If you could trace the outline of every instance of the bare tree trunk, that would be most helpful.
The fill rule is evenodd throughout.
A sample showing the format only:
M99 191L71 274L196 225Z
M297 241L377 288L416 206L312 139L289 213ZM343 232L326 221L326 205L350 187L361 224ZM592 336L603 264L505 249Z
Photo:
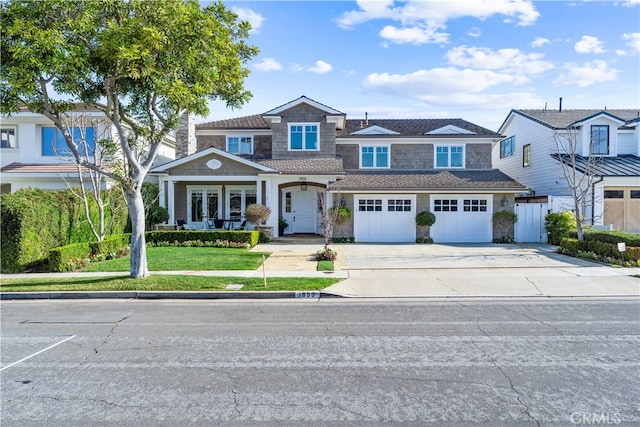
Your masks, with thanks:
M145 213L142 195L139 186L134 189L128 189L127 194L128 208L132 226L130 262L130 278L136 278L145 277L149 276L146 258L145 223Z

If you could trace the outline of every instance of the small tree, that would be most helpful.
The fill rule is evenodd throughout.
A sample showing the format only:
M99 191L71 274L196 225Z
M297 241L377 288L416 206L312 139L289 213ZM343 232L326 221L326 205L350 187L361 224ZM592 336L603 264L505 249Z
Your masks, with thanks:
M271 213L271 209L264 205L260 204L251 204L246 207L244 214L245 218L248 222L255 224L257 226L262 224L269 219Z
M436 216L432 212L426 211L420 211L416 216L416 225L422 228L431 227L436 221ZM426 228L424 234L421 241L427 240L427 231Z
M590 142L588 156L581 156L579 153L581 152L580 129L572 126L570 126L561 132L557 131L554 134L554 140L559 153L555 157L560 161L565 182L573 203L577 236L579 241L583 241L583 231L582 224L587 206L590 205L592 210L594 209L595 201L592 195L592 189L598 177L597 172L599 167L604 161L604 157L598 153L596 154L592 153L593 147Z
M339 205L335 206L329 206L327 202L325 193L318 192L319 207L322 223L321 227L322 229L324 240L324 248L318 252L317 257L318 259L329 260L335 260L337 254L329 246L335 225L349 218L350 216L350 211L345 207ZM339 194L333 197L333 201L340 200Z

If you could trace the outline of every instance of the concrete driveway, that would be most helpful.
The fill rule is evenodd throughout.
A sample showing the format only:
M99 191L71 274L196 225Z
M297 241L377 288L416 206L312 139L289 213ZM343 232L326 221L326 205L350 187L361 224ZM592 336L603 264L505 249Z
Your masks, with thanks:
M594 266L594 263L562 255L554 252L554 246L538 244L422 244L355 244L342 246L337 251L345 254L344 269L351 270L415 269L453 269L476 268L524 268L555 267L581 267Z

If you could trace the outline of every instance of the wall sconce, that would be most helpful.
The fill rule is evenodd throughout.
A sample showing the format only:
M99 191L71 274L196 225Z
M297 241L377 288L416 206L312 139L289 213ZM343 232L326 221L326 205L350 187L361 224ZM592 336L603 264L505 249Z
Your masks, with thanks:
M341 197L340 202L340 206L342 207L346 207L346 199L343 197Z
M307 191L307 184L305 183L301 183L300 188L301 191Z
M504 197L503 195L503 197L500 202L502 207L506 207L508 204L508 200L505 195Z

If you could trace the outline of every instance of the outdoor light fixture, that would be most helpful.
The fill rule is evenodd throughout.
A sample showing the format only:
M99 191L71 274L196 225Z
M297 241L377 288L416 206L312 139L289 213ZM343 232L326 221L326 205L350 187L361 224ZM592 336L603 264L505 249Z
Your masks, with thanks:
M508 204L508 198L507 200L506 196L502 196L504 197L501 200L501 205L502 207L506 207Z
M302 190L300 191L307 191L307 184L305 183L301 183L300 189Z

